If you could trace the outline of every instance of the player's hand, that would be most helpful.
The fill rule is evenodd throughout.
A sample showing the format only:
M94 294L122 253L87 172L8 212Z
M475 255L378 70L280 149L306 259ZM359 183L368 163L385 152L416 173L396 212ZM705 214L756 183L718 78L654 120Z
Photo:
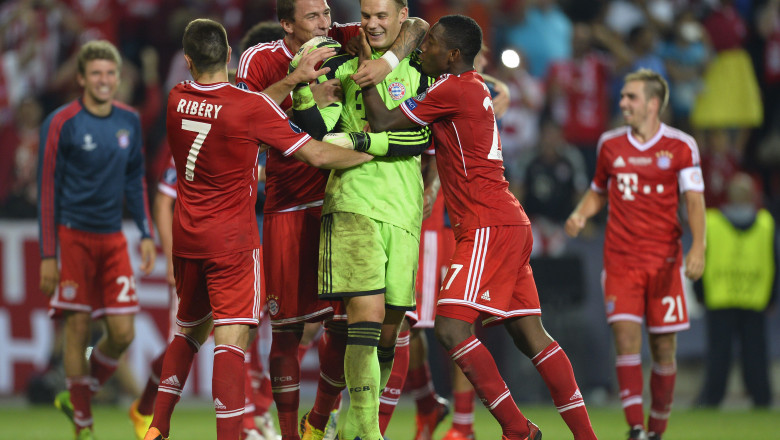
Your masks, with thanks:
M331 71L329 67L317 69L314 68L325 60L336 55L336 50L331 47L320 47L302 55L295 66L291 63L289 68L291 71L290 75L296 83L308 83Z
M144 275L149 275L153 269L155 264L157 251L154 242L151 238L143 238L140 243L141 259L141 264L140 269Z
M50 297L54 292L59 282L59 274L57 258L52 257L48 258L42 258L40 266L40 290L46 295Z
M370 145L370 139L366 133L362 132L343 133L335 132L326 134L323 138L323 142L330 143L343 148L355 150L363 152L367 151Z
M432 214L432 210L437 196L435 192L430 189L426 189L424 192L423 218L426 219Z
M359 53L360 65L356 72L351 77L360 88L372 87L382 82L392 70L390 65L384 58L371 59L371 48L364 35L363 29L360 29L360 34L362 38L362 42L361 49Z
M359 30L360 34L351 38L343 47L344 51L352 56L359 55L362 47L362 42L366 40L361 27Z
M335 102L339 102L343 99L343 95L341 86L341 82L337 77L318 84L311 84L310 87L311 90L318 108L324 108Z
M167 257L166 268L166 281L167 281L169 285L175 287L175 280L173 268L172 258L169 256Z
M577 212L573 212L568 218L565 223L564 227L565 233L571 237L576 237L581 231L585 226L586 222L586 218Z
M692 246L685 258L685 276L694 281L698 280L702 276L705 266L705 254L704 249L700 246Z

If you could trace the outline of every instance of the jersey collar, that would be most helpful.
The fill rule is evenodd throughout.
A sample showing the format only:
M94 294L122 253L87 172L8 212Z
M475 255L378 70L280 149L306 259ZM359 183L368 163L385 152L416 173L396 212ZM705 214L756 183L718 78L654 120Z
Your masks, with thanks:
M657 132L653 137L644 144L640 142L634 137L633 137L631 128L629 126L627 136L630 143L637 149L641 151L645 151L653 147L661 138L667 126L663 123L661 123Z

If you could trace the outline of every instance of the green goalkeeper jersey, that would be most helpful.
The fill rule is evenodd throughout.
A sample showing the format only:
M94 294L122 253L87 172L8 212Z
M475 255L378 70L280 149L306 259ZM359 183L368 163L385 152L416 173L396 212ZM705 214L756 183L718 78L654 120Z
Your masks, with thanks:
M403 228L419 238L422 219L423 197L423 184L420 167L420 156L406 157L375 157L372 161L344 170L332 170L325 191L323 214L335 212L350 212L359 214ZM344 132L364 131L367 124L361 90L350 76L356 72L359 62L357 57L346 55L331 58L323 65L331 67L326 79L340 78L344 98L342 102L320 110L328 130ZM422 73L418 57L414 54L401 60L399 65L377 87L382 98L388 108L395 108L405 100L422 93L434 80ZM371 57L377 59L381 54L374 52Z

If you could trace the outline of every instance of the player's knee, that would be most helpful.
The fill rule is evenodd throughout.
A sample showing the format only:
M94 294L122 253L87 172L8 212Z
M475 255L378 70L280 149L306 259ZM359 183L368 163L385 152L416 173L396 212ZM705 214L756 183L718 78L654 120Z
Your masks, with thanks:
M109 340L114 347L119 351L123 351L129 347L132 342L134 338L134 328L130 328L114 332L110 334Z
M437 316L434 327L434 332L437 339L445 349L450 350L457 346L461 342L471 336L470 327L468 323L463 322L463 326L459 323L463 321L448 318L438 317Z
M669 364L674 363L675 359L676 345L676 338L672 335L651 335L649 339L650 350L654 361L661 364Z

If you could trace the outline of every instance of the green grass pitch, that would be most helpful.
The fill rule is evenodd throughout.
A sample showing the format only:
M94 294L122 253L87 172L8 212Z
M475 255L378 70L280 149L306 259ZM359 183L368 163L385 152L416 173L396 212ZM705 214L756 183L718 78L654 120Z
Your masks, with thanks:
M760 411L744 409L716 410L680 409L673 412L664 440L761 439L780 439L780 413L777 409ZM1 439L48 440L73 439L71 424L52 406L30 406L24 407L4 405L0 407ZM214 410L205 402L183 402L173 415L171 440L195 440L216 438ZM97 440L134 440L133 431L126 414L127 405L96 407L93 414L95 421L95 436ZM589 409L594 428L600 440L625 440L627 430L620 407L599 407ZM545 440L564 440L573 438L551 403L550 405L521 406L521 410L542 429ZM391 440L413 440L415 423L413 403L402 400L388 428L386 437ZM501 434L498 425L484 407L477 407L475 418L476 440L500 440ZM435 432L434 439L440 439L449 427L451 420L449 416ZM303 408L309 408L310 403L304 403Z

